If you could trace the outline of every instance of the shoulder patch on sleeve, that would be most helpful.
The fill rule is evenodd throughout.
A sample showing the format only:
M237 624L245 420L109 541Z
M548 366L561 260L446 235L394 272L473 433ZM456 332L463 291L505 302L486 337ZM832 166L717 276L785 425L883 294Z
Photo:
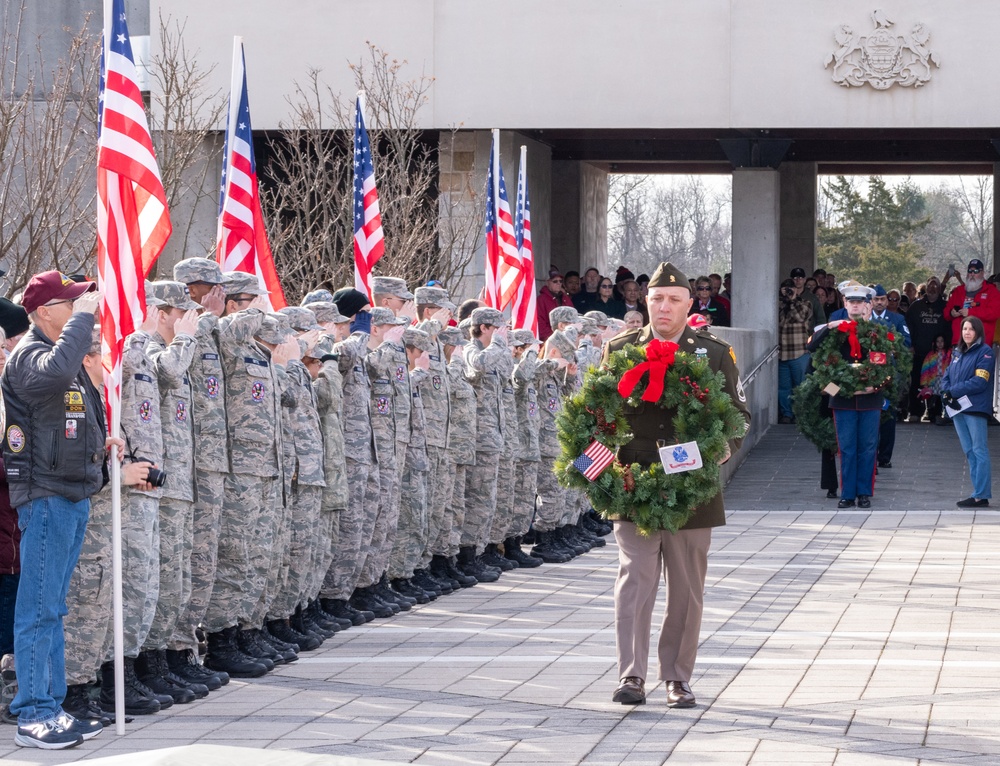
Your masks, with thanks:
M729 350L729 354L734 364L737 364L737 358L734 350L730 345Z

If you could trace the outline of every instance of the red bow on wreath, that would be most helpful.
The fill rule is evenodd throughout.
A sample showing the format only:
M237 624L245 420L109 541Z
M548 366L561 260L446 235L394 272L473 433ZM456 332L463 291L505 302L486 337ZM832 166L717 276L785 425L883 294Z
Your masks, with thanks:
M619 394L624 398L629 398L644 373L649 372L649 384L641 397L643 401L655 403L660 399L664 388L664 379L668 368L673 364L675 355L680 346L673 342L654 339L646 347L646 361L637 365L625 373L620 380L618 387Z
M838 331L848 333L848 339L851 351L850 356L855 359L860 359L862 355L860 343L857 334L857 321L846 321L838 325Z

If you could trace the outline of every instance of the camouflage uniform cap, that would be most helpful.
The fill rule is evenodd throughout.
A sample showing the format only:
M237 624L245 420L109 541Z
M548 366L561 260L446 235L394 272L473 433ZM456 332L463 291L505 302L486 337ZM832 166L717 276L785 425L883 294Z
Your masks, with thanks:
M598 335L601 331L597 323L590 319L583 316L579 329L579 335L583 336L594 335Z
M153 308L165 305L156 295L151 280L144 280L144 290L146 298L146 308Z
M404 317L398 317L393 313L391 309L384 307L375 307L370 310L372 325L405 325L409 323L408 319Z
M443 344L449 346L462 346L467 345L467 341L462 334L462 330L457 327L447 327L438 333L438 340Z
M471 337L472 320L470 316L458 323L458 328L464 340L469 341Z
M276 345L280 344L293 335L288 319L284 314L269 314L264 315L262 324L255 337L259 340L265 343Z
M518 329L512 331L510 335L510 341L512 346L523 346L532 345L540 342L529 329Z
M220 266L216 261L207 258L195 257L180 261L174 266L173 271L174 280L188 284L199 282L215 285L224 284L224 279Z
M372 278L372 291L373 295L380 294L390 295L401 298L405 300L412 300L414 296L409 292L403 279L393 277L377 276Z
M661 287L680 287L689 288L689 284L687 276L670 262L661 262L657 267L649 281L648 288Z
M332 336L326 335L322 335L311 351L306 356L316 359L321 359L325 356L330 356L335 354L334 348L335 340Z
M547 346L554 348L559 352L561 356L571 362L575 360L576 348L576 343L568 338L566 332L557 330L550 335L546 342Z
M597 310L592 310L584 313L584 318L594 321L599 328L606 329L609 325L609 317L604 312Z
M503 315L499 310L489 307L479 307L473 311L470 317L472 326L485 325L500 327L504 325L505 321Z
M336 304L332 302L317 301L308 304L309 311L312 311L319 323L339 323L350 322L351 319L342 315L339 310Z
M578 312L574 307L568 306L559 306L549 311L549 318L550 324L554 329L560 323L572 323L579 322L580 316Z
M191 299L186 283L176 281L164 281L151 282L151 287L155 296L163 306L185 310L200 309L199 305Z
M415 302L420 305L425 304L445 308L454 311L458 308L450 299L447 291L440 287L421 286L414 289Z
M416 348L424 352L431 352L434 348L434 344L429 334L422 330L413 327L409 327L404 330L402 340L404 345Z
M300 305L305 306L318 302L333 302L333 294L328 290L320 288L309 292L303 298Z
M243 272L226 272L224 276L223 286L227 295L246 294L257 296L260 295L268 295L270 292L260 285L258 278L254 275Z
M304 332L314 330L322 330L321 325L317 322L317 318L313 311L308 308L293 306L287 306L278 310L279 312L287 317L290 325L295 331Z

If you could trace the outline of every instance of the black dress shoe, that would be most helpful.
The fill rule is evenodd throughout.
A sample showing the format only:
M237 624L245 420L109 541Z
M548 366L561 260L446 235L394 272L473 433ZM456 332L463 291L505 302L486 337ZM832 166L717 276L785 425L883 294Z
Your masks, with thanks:
M878 463L878 467L883 468L892 468L891 460L879 460Z
M626 705L634 705L645 704L646 698L644 687L644 680L637 677L626 677L622 678L612 697L613 702L617 702Z
M841 509L855 507L855 499L843 499L838 502L837 507Z
M985 507L989 505L989 500L985 498L979 499L972 497L956 502L957 507L963 508L976 507Z
M829 499L833 499L839 497L839 495L838 491L834 489L831 489L827 491L826 497Z
M871 504L870 496L863 495L859 495L857 499L857 503L858 507L865 508L870 508Z
M690 708L695 706L696 702L695 697L690 687L686 682L678 681L667 681L666 684L668 707L675 708Z

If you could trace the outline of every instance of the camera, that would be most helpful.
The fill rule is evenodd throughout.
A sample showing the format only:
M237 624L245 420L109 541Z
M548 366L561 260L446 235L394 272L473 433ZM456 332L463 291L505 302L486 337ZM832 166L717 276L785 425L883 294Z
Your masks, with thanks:
M137 462L149 463L151 467L149 469L146 482L157 488L164 486L167 476L166 472L152 465L153 461L146 458L135 458L134 461Z
M791 298L794 294L794 288L790 287L781 287L781 295L786 298Z

